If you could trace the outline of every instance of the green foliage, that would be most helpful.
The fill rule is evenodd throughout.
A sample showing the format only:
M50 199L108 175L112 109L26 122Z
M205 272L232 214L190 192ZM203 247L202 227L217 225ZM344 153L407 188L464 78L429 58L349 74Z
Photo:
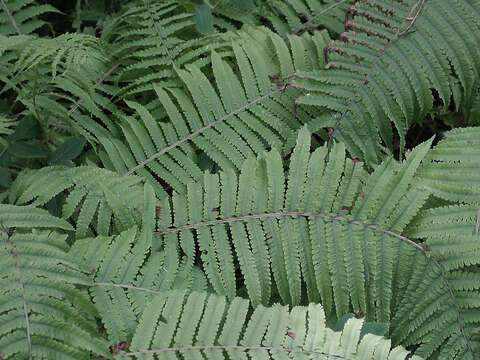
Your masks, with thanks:
M208 279L216 293L223 294L231 299L237 294L235 284L244 284L253 304L270 304L272 293L278 293L283 302L296 305L307 302L321 302L327 314L332 311L339 317L351 311L363 313L368 320L391 323L391 330L403 340L413 338L411 344L422 341L414 335L421 332L423 339L430 339L427 346L421 346L417 353L428 356L440 347L440 353L449 352L441 345L444 339L455 342L461 351L468 352L479 345L470 344L470 322L478 324L469 311L480 306L477 292L480 286L478 274L468 268L478 263L479 244L472 237L477 212L473 210L468 218L460 205L451 208L463 212L467 238L458 235L458 221L449 230L443 229L443 237L455 232L455 244L443 250L443 243L429 238L429 231L411 232L411 239L402 235L406 227L424 229L423 221L432 216L421 210L430 193L423 179L415 174L422 160L447 146L443 141L434 150L428 151L431 141L424 143L409 153L401 164L390 158L377 166L371 174L366 173L359 162L345 159L345 147L336 143L329 154L326 146L318 148L310 155L310 133L302 128L290 160L288 172L284 172L280 154L275 149L256 160L250 159L245 162L238 178L233 171L205 175L203 184L189 185L186 196L174 194L171 201L164 201L164 219L158 228L165 244L177 241L186 255L192 259L197 248ZM430 324L435 321L450 325L440 336ZM428 297L417 289L433 287L437 290ZM238 260L242 281L236 280L235 264ZM425 245L414 242L415 238L426 239ZM463 173L459 169L451 172L452 176ZM459 297L467 301L465 306L457 301ZM173 220L167 216L173 206ZM435 311L431 308L433 301L437 304ZM448 139L454 137L454 133L446 135ZM442 217L441 223L448 221Z
M361 337L363 321L358 319L349 319L341 332L335 332L325 326L325 317L321 305L312 304L307 307L294 307L290 310L278 305L267 308L259 305L251 315L248 312L249 305L247 300L236 298L229 302L222 296L194 293L188 295L180 291L173 291L158 296L147 306L135 332L130 349L125 355L141 357L143 353L160 358L167 357L177 359L185 357L200 357L204 356L222 359L240 358L245 355L254 358L282 359L287 358L300 359L306 357L354 359L385 359L398 360L409 359L420 360L418 356L410 357L409 352L400 347L391 348L389 341L377 335L367 334Z
M37 2L33 0L4 0L0 3L3 11L0 14L0 34L4 36L18 34L16 35L30 34L47 23L39 18L40 15L47 13L59 13L59 11L50 5L46 4L37 4Z
M468 35L479 32L478 16L480 6L477 0L456 1L444 0L426 1L358 2L347 13L346 30L340 38L325 48L324 54L328 64L326 69L319 72L301 72L297 84L310 91L299 99L299 103L324 107L331 112L317 120L323 123L322 127L332 127L334 137L345 143L352 155L365 159L369 163L377 163L383 148L378 140L382 139L388 149L393 150L392 122L400 140L400 153L404 150L406 133L410 126L424 119L432 111L436 98L444 111L451 105L451 95L458 90L458 97L453 96L457 107L472 96L472 92L477 90L474 84L480 70L480 55L477 38ZM430 90L436 90L436 97Z
M18 208L8 205L0 205L0 242L0 269L2 273L0 280L0 355L5 358L56 358L89 359L91 353L108 356L108 348L103 340L98 337L95 319L97 311L84 292L77 288L78 285L90 285L91 281L82 271L75 259L67 254L68 246L65 241L67 236L50 230L45 231L35 230L27 232L19 232L18 227L65 227L59 220L49 215L42 214L40 209ZM9 227L17 227L16 230Z
M143 187L139 184L142 180L137 177L121 177L107 170L95 167L85 167L72 168L58 167L46 167L37 171L24 172L17 180L10 190L10 202L18 204L25 204L30 203L36 206L43 206L55 199L60 203L60 212L63 219L73 219L76 225L76 236L80 238L92 235L91 228L92 226L96 234L109 235L112 227L118 231L125 230L136 225L141 225L144 204L143 193Z
M326 33L319 33L315 36L291 37L292 56L282 39L270 31L252 29L230 39L233 43L229 48L238 67L237 71L218 52L212 51L210 56L212 76L193 65L187 65L185 70L175 69L175 73L187 89L153 85L157 98L154 103L161 105L161 113L156 106L155 111L162 120L166 114L168 121L158 121L146 106L126 99L126 104L140 115L140 121L130 116L122 116L120 122L122 137L103 136L99 140L105 149L104 164L122 174L136 173L147 179L155 187L158 195L164 197L165 193L155 179L160 177L177 192L184 193L188 182L201 180L202 174L195 153L195 147L222 169L232 168L240 169L244 160L272 147L289 150L296 130L299 126L298 122L292 120L292 104L298 91L287 86L288 79L294 72L296 67L307 69L319 68L322 62L318 55L320 49L328 40ZM307 48L315 55L314 61L302 58ZM307 123L309 114L299 111L299 116ZM276 84L271 81L272 77L276 80Z
M480 212L479 69L480 0L178 0L79 0L74 2L15 0L0 0L0 347L0 359L112 359L116 358L181 359L389 359L476 360L480 351Z

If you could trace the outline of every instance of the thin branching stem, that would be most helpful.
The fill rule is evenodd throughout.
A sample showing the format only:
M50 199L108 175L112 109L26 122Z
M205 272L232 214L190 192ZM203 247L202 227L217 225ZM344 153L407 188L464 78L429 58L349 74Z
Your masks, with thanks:
M5 12L10 20L12 24L12 25L18 34L18 35L22 35L23 34L18 25L15 19L7 6L7 5L4 0L0 0L0 1Z
M327 220L341 222L350 224L363 226L367 228L381 232L391 236L409 244L421 251L425 252L424 248L420 245L402 235L387 229L384 229L374 224L365 223L354 219L350 219L338 214L331 214L307 212L275 212L271 213L265 213L241 216L214 220L176 227L169 228L155 233L158 235L162 235L168 233L180 232L181 231L222 224L239 222L257 219L291 217L296 217L319 218Z
M340 0L337 2L332 4L318 13L307 21L299 26L293 33L294 35L298 35L298 34L309 26L312 22L316 20L321 16L325 14L329 11L348 1L349 0Z
M23 309L26 326L26 339L28 350L29 356L29 360L32 360L32 351L31 332L31 328L28 309L27 302L25 296L25 289L19 264L18 263L18 255L15 251L15 246L10 239L11 235L8 230L1 222L0 225L0 230L6 238L7 245L10 249L10 254L12 257L15 264L15 270L17 273L18 280L21 292L21 296L23 305Z
M250 351L260 351L258 350L280 352L291 354L299 354L310 355L325 356L332 359L348 359L347 357L320 351L299 349L297 348L290 348L278 346L252 346L230 345L204 345L202 346L182 346L151 350L141 350L134 352L127 352L120 354L120 357L131 357L141 355L149 355L173 352L187 351L218 350L222 351L225 350L231 350L243 352Z

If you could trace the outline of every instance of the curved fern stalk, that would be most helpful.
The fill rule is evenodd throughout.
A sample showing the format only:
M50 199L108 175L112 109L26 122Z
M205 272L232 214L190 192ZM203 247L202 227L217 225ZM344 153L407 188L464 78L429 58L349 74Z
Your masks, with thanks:
M136 326L137 320L146 305L154 295L173 288L183 289L206 290L206 281L202 272L194 266L193 262L183 261L179 257L177 244L173 243L168 244L162 249L156 245L152 237L155 227L156 199L152 188L146 184L143 195L144 203L141 231L134 227L129 229L114 237L101 237L77 240L69 251L69 255L77 259L92 275L93 283L90 292L108 335L109 344L117 344L130 339Z
M123 177L104 169L84 166L75 168L53 167L48 167L38 170L31 170L20 174L10 189L9 194L10 203L23 204L31 204L35 206L44 206L54 199L62 203L62 219L71 220L76 224L76 239L93 235L92 228L96 234L107 236L112 233L117 233L142 224L142 217L144 206L143 187L139 184L142 180L138 177Z
M416 353L428 358L434 354L441 359L477 359L480 349L479 327L480 323L480 275L476 269L480 263L479 222L479 212L478 205L452 205L427 210L416 216L406 230L406 235L412 238L424 238L424 247L428 249L429 259L438 265L430 268L425 262L416 262L414 271L419 275L412 277L400 301L402 305L392 321L396 326L392 333L394 339L406 345L422 343ZM447 302L439 300L441 296L451 298Z
M275 149L256 160L250 159L245 162L238 177L230 170L217 175L205 174L203 184L189 184L186 196L175 194L172 199L174 223L170 217L170 203L164 202L164 216L168 217L159 229L165 243L173 241L182 243L196 239L207 276L216 292L234 298L236 289L233 259L237 258L252 304L265 303L269 301L272 288L270 270L273 274L278 292L285 303L299 304L302 300L302 279L306 283L308 301L317 302L321 299L327 312L331 311L334 303L338 317L348 312L351 306L356 310L366 311L368 318L389 321L392 295L392 280L404 265L395 261L401 256L422 248L400 235L403 228L422 205L428 194L412 188L412 176L428 149L429 143L423 145L410 154L402 165L390 160L380 165L372 175L368 177L359 162L345 159L345 148L337 144L326 166L327 147L320 147L310 156L310 135L304 127L300 133L291 159L289 172L285 174L280 155ZM194 257L192 246L181 246L188 257Z
M206 275L216 292L234 298L236 280L234 263L238 262L250 298L255 305L269 302L274 277L276 289L284 302L296 304L306 301L301 288L305 286L308 301L321 302L328 314L333 308L338 317L353 310L374 321L389 322L397 343L405 339L411 344L429 343L420 347L419 354L429 356L435 351L444 359L459 358L474 358L477 347L473 329L477 326L476 311L469 312L466 308L477 307L477 280L468 263L477 264L474 254L464 263L459 262L464 253L479 244L465 243L465 250L452 248L444 254L439 243L421 244L402 234L413 217L422 218L422 207L429 194L415 174L429 150L430 140L409 153L403 163L397 163L391 158L378 165L372 174L367 175L358 161L346 160L344 147L337 143L329 154L327 146L318 148L312 155L310 151L309 131L302 129L290 161L288 173L284 173L280 155L275 150L256 160L247 159L238 178L232 171L215 175L205 174L204 185L190 184L186 196L175 194L172 199L174 222L170 217L170 203L165 201L162 212L168 217L159 229L164 243L179 242L187 256L194 257L194 246L183 246L196 239ZM476 223L471 217L465 220L473 232ZM442 327L428 325L437 318L442 319ZM428 298L423 294L431 288L435 289ZM446 311L446 317L441 317L439 311ZM452 261L458 265L454 268L448 264ZM459 297L467 299L464 306ZM444 333L436 337L440 328ZM450 346L456 344L454 354ZM419 233L413 238L424 237Z
M56 358L89 359L91 353L109 357L108 345L98 336L95 317L99 314L83 292L77 289L75 285L91 285L90 279L81 272L81 266L67 253L66 236L49 230L44 231L36 230L20 232L19 228L52 227L68 228L68 223L50 215L45 211L29 207L18 207L0 204L0 270L2 274L0 279L0 355L4 358Z
M152 233L150 229L140 232L133 228L113 237L100 237L83 239L76 241L69 254L80 259L85 269L91 269L93 283L90 292L108 335L108 343L117 344L131 339L137 323L145 307L156 294L160 294L171 289L182 289L202 291L206 289L206 279L201 270L185 259L180 258L176 244L170 244L161 249L153 250L151 242Z
M319 72L298 74L306 78L295 81L297 85L306 89L308 93L299 99L297 103L317 106L330 110L332 114L318 119L322 127L332 127L331 135L345 143L352 154L366 160L370 164L377 163L382 150L380 143L382 139L389 150L393 150L392 122L400 139L400 151L403 152L405 133L411 125L424 119L434 106L434 96L430 89L435 89L439 100L443 101L443 110L447 109L456 79L460 84L460 103L471 98L474 81L478 76L480 67L480 57L478 37L472 36L480 31L476 18L480 11L480 2L476 0L457 1L435 0L425 2L416 0L402 1L357 1L347 13L346 30L338 41L334 41L323 50L328 64L327 69ZM458 49L462 49L464 56L458 57Z
M181 291L172 291L156 297L145 310L139 323L128 351L118 354L123 358L165 358L178 359L183 358L232 359L248 357L271 359L299 359L307 357L338 359L382 359L401 360L409 358L416 360L422 359L399 347L391 349L390 341L382 337L364 332L362 319L349 319L342 332L335 332L325 326L325 315L320 304L311 304L307 307L295 307L290 311L285 307L276 305L268 308L261 306L249 315L249 301L239 298L232 299L229 303L224 297L202 293L194 293L187 295Z
M288 88L288 78L282 84L281 79L294 72L296 67L316 68L315 61L305 60L306 49L319 49L325 42L325 33L310 37L291 37L293 56L289 54L288 48L283 40L273 33L263 30L250 30L231 45L240 74L238 78L230 65L215 52L211 54L214 88L204 72L194 66L187 66L187 70L176 69L189 92L176 88L163 88L155 85L155 91L169 121L160 123L144 105L131 101L126 101L140 116L141 122L130 116L123 116L121 125L127 144L116 138L100 138L106 152L107 164L118 172L128 175L136 173L144 177L154 185L159 178L180 193L184 193L189 181L201 181L202 173L195 157L197 149L210 158L217 165L224 169L229 168L239 169L246 158L261 153L267 147L290 148L295 130L299 127L298 122L293 122L291 117L292 103L298 90ZM309 115L303 112L299 115L306 123ZM278 53L278 60L274 61L267 55ZM273 52L261 49L261 43L268 49L275 48ZM157 192L163 198L166 192ZM272 84L271 77L278 83Z

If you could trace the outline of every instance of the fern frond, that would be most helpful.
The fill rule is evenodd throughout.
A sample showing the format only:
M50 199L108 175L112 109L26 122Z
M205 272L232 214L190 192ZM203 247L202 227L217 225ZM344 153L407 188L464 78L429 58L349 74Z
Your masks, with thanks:
M356 1L347 13L346 30L338 41L334 41L323 50L328 64L326 70L300 74L301 78L295 83L310 91L297 102L312 105L329 110L332 114L318 119L322 127L330 127L334 136L345 143L350 153L371 163L377 163L382 151L380 140L393 152L392 122L400 139L400 153L404 150L406 132L412 124L421 121L434 107L434 95L430 89L435 89L444 109L448 108L457 78L460 84L460 102L470 98L480 69L480 54L477 39L468 35L480 32L479 24L471 14L480 12L480 3L476 0L457 1L437 0L427 2L414 0L389 2L377 0L373 1ZM458 52L460 48L464 56L459 57Z
M51 73L53 78L55 78L60 66L62 71L66 71L83 66L91 66L96 61L106 62L106 57L102 52L102 48L98 39L90 35L82 34L63 34L52 39L46 38L39 38L31 42L23 51L20 57L16 63L16 76L21 73L42 63L47 63L51 64Z
M222 296L194 293L187 295L179 290L157 296L145 310L128 350L119 356L141 358L147 356L153 359L167 357L174 359L187 358L212 358L225 359L249 357L271 359L306 358L369 359L422 359L400 347L392 348L389 340L376 335L365 333L362 319L348 319L342 332L335 332L325 326L325 316L321 305L311 304L307 307L295 307L290 311L285 307L280 306L266 307L260 306L250 315L248 301L240 298L233 299L229 302Z
M168 219L158 227L164 243L196 240L206 275L216 292L233 299L237 290L230 285L236 282L234 263L238 262L246 289L253 304L268 303L272 292L278 292L285 303L298 304L306 301L321 302L329 315L333 309L338 317L348 312L361 312L371 321L390 322L396 343L418 344L429 338L431 345L423 347L419 354L427 356L438 350L446 360L449 347L437 338L435 327L427 327L439 314L431 309L431 302L449 314L449 327L444 329L442 340L459 342L456 349L470 356L478 350L472 332L478 321L468 317L466 309L478 306L475 293L478 289L476 275L468 267L478 263L477 246L471 238L477 212L461 219L469 225L469 241L454 233L460 223L456 220L449 229L441 218L431 225L464 243L463 249L452 246L443 251L441 243L420 244L412 239L425 237L421 231L409 238L401 233L408 228L428 214L422 207L429 195L416 173L429 151L432 139L410 152L401 164L390 158L377 166L372 174L368 175L357 160L345 159L345 147L336 143L330 152L325 145L310 155L310 134L302 128L291 158L288 172L284 172L280 155L275 149L256 160L246 160L238 177L231 170L216 174L205 174L203 184L191 184L185 196L175 194L172 199L174 223L170 220L169 204L165 203ZM424 301L410 301L415 297L420 297L431 285L437 289ZM194 246L181 248L190 257L195 257ZM455 290L456 282L468 284L460 289L462 295ZM465 306L456 300L461 295L469 299ZM418 229L425 229L421 222Z
M323 146L310 155L310 135L305 128L300 133L290 163L289 173L284 173L280 154L275 149L256 160L250 159L245 162L238 177L230 170L217 175L204 174L203 185L197 184L188 187L186 196L175 194L172 200L174 219L182 219L171 226L171 219L160 225L159 231L165 242L196 238L204 265L204 269L216 292L233 298L236 292L228 285L234 282L233 258L237 258L250 298L254 304L267 303L271 295L270 266L279 294L285 302L296 304L301 302L302 277L306 284L308 299L313 302L321 299L327 312L332 310L334 294L337 316L348 313L351 304L357 310L376 309L379 320L388 321L392 289L383 285L391 283L394 272L394 261L397 251L414 251L415 245L400 236L402 230L426 199L427 193L421 195L412 188L412 176L428 149L428 142L421 146L401 164L390 160L383 163L369 178L358 161L346 160L344 146L336 145L325 168L327 148ZM388 262L377 263L377 258L390 258ZM184 249L191 258L194 248ZM350 303L346 285L352 290ZM365 296L373 291L375 295L368 300ZM228 241L227 233L232 235L232 243ZM283 178L287 178L287 186L285 190Z
M2 9L0 16L0 35L11 35L18 34L16 35L30 34L45 24L47 23L37 17L46 13L61 13L59 11L49 4L38 4L33 0L2 0L0 4Z
M102 237L78 240L71 249L70 254L80 260L86 269L91 269L94 284L89 290L107 332L109 344L116 344L130 339L135 329L137 322L145 307L156 294L160 294L171 289L205 290L206 282L203 274L198 268L190 266L179 257L177 245L173 243L160 250L152 251L151 238L133 228L113 237Z
M33 206L19 206L3 204L0 204L0 225L9 228L40 228L47 227L57 228L65 230L73 230L72 226L66 221L50 215L46 210L40 209Z
M475 268L480 264L480 245L478 241L479 213L478 206L470 205L454 205L426 210L416 216L405 232L411 238L423 238L424 248L428 250L429 258L438 266L432 267L424 261L415 261L414 271L417 275L412 275L401 301L403 303L396 314L393 322L398 326L393 332L393 338L405 345L422 343L416 352L427 358L435 354L440 359L462 358L473 359L480 350L480 340L475 338L480 322L478 315L480 304L478 294L480 287L480 276Z
M120 81L126 86L120 91L119 96L125 93L139 93L152 89L152 83L163 81L169 86L179 85L175 72L175 67L180 67L202 54L195 50L204 47L209 44L213 46L213 39L193 38L191 34L195 34L193 18L193 13L185 13L180 3L173 1L159 2L139 1L129 3L126 11L120 16L114 19L112 23L102 34L102 38L110 44L112 57L118 59L122 66L114 75L115 81Z
M138 320L146 305L155 295L171 289L182 289L205 290L206 281L202 272L194 266L193 262L180 258L176 243L171 242L161 249L152 237L155 224L156 204L155 197L152 187L146 186L143 194L145 205L143 211L143 223L141 232L134 228L129 229L114 237L101 237L77 240L70 251L70 255L79 260L93 275L94 286L90 289L91 294L108 334L110 344L117 344L131 338Z
M291 117L293 100L298 91L288 87L288 77L298 68L319 68L318 57L305 61L306 48L320 49L327 39L325 33L314 36L291 37L293 57L283 40L270 31L251 29L231 45L240 73L238 77L229 63L214 50L211 54L213 77L209 80L208 75L195 66L187 66L186 70L177 68L176 72L189 92L176 88L153 86L159 101L168 118L168 122L160 121L144 106L137 102L127 101L128 105L140 115L141 121L129 116L122 116L121 125L127 144L122 140L103 136L100 140L114 169L127 175L137 173L154 184L159 177L179 193L185 193L187 184L191 181L201 181L202 173L195 159L195 152L201 152L223 169L231 168L239 169L246 158L255 156L270 147L290 149L295 131L299 126L298 122L293 122ZM305 122L309 121L309 115L303 112L298 114ZM270 61L270 55L278 53L278 61ZM160 197L164 197L164 192L159 192ZM265 52L260 44L265 45ZM271 79L277 82L273 85Z
M66 236L52 231L35 231L24 233L0 225L0 270L2 274L0 279L0 355L5 358L27 358L31 359L46 358L90 359L90 353L109 357L109 350L104 340L98 336L95 318L98 313L83 291L77 290L76 285L90 285L90 279L81 272L78 262L67 253ZM14 222L6 226L15 226ZM0 218L5 219L3 213Z
M345 14L353 1L351 0L295 0L287 2L273 0L275 1L259 1L259 11L264 18L268 21L279 35L286 36L289 34L295 34L312 29L324 28L328 29L331 34L334 33L340 34L344 28L344 24Z
M10 190L10 202L18 204L32 204L32 206L43 206L55 198L63 202L62 211L62 219L71 220L76 224L76 238L92 236L92 229L98 234L107 236L113 231L122 231L141 224L143 205L143 187L139 184L142 180L136 176L123 177L104 169L85 166L73 168L67 168L58 166L27 171L18 176ZM123 195L120 199L119 194Z
M429 152L418 172L418 177L423 183L425 188L440 198L451 201L455 201L480 204L480 128L476 127L458 128L450 131L444 134L443 138L435 148Z

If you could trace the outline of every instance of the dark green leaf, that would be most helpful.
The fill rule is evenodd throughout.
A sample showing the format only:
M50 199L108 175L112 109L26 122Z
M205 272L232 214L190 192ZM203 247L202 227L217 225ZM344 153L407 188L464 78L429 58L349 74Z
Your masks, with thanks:
M10 134L8 138L9 142L12 142L25 139L31 139L36 137L40 134L41 130L37 120L31 115L27 115L20 121L14 133Z
M255 9L255 4L253 0L230 0L230 2L231 2L239 7L246 9L253 10Z
M8 168L0 167L0 186L1 186L6 188L10 186L11 182L11 178L10 173Z
M196 8L194 18L195 24L197 31L203 34L210 34L214 32L213 23L213 18L211 10L209 6L205 5L201 5Z
M348 320L352 318L355 318L355 316L353 313L350 313L346 314L341 318L338 320L334 328L332 329L335 331L343 331L345 325Z
M9 152L13 155L20 158L43 158L47 157L47 152L38 144L23 141L17 142L12 143L9 147Z
M54 151L51 155L48 161L49 165L61 165L72 166L71 160L75 159L76 157L80 155L86 142L86 139L82 137L72 137L67 140Z
M386 336L389 328L389 324L387 323L381 323L365 322L363 326L361 331L360 338L361 339L367 334L372 334L382 336Z
M0 145L0 167L9 167L11 161L9 152L7 147Z

